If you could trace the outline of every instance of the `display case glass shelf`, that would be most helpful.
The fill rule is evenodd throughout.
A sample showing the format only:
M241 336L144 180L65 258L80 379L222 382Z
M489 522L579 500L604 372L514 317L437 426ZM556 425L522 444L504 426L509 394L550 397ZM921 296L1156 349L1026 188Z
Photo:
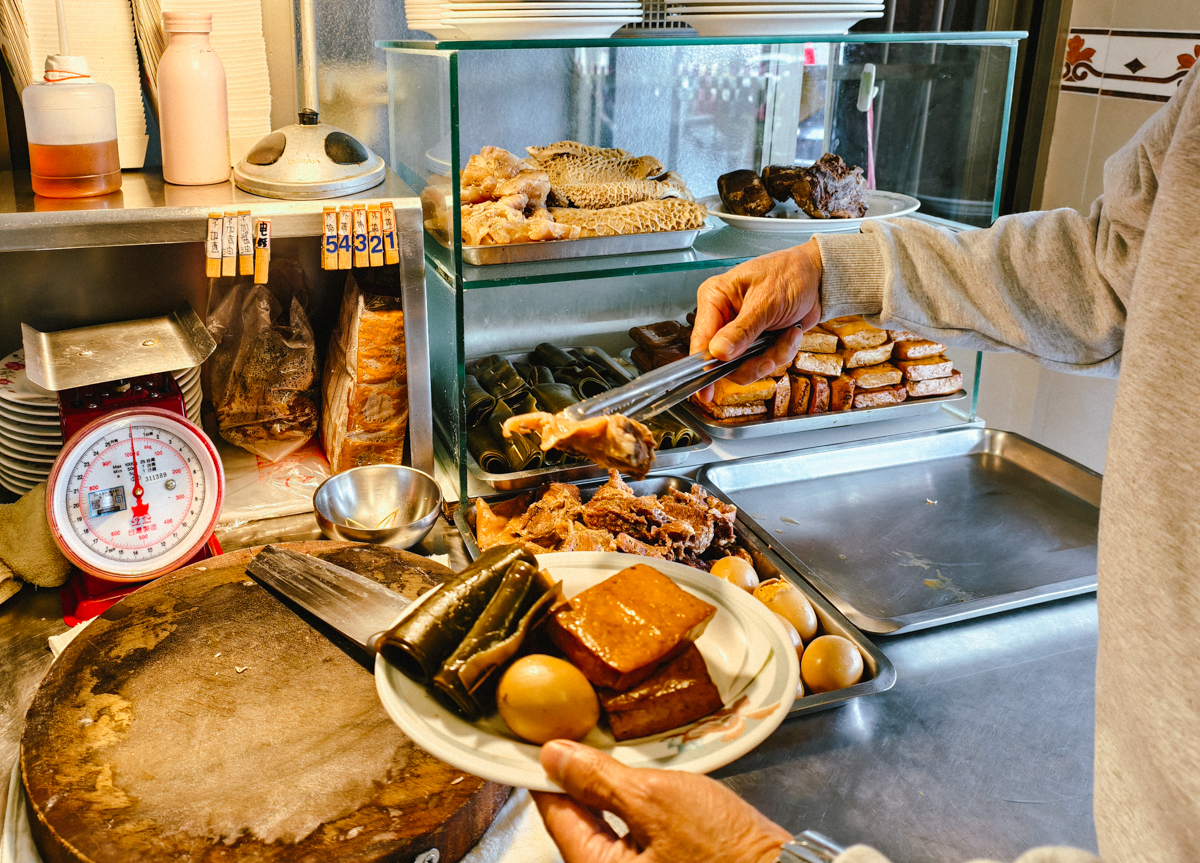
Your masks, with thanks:
M536 41L380 41L387 60L391 168L422 197L436 423L466 490L466 427L463 391L468 360L486 353L527 349L569 331L590 343L622 333L632 325L681 316L693 306L695 288L705 277L756 256L803 242L808 234L745 231L708 216L705 227L685 249L477 265L479 251L464 247L461 172L472 156L491 146L525 158L527 148L567 141L657 158L664 172L675 172L696 200L717 194L717 177L734 170L772 165L807 166L829 151L866 170L873 156L875 186L919 201L919 217L962 227L989 225L998 214L1018 45L1023 32L859 34L740 38L648 36ZM876 93L869 149L867 114L857 109L865 65L874 64Z

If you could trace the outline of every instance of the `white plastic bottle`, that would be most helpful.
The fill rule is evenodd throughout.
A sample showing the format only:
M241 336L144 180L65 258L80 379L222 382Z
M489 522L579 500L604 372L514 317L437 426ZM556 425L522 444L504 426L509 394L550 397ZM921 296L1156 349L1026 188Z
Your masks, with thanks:
M204 13L163 12L162 19L168 42L158 66L157 83L164 180L169 183L183 185L203 185L224 182L229 178L231 167L229 148L226 84L224 69L209 40L213 15Z
M95 81L89 76L86 57L51 54L46 60L44 81L32 84L23 91L22 100L28 138L33 190L38 195L56 198L76 198L108 194L122 188L118 149L114 91L109 85Z

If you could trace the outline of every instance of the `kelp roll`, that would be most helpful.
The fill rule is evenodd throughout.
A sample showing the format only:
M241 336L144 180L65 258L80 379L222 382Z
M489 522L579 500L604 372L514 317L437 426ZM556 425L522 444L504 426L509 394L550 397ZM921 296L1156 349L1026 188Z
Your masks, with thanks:
M544 455L540 447L540 440L533 434L514 434L505 438L502 428L504 421L514 415L514 411L503 401L498 401L488 418L487 426L491 436L499 441L503 449L509 468L516 472L542 467Z
M435 588L432 594L424 598L417 609L392 629L382 635L376 645L378 652L415 682L426 683L439 670L443 662L456 650L490 601L513 563L521 561L536 567L536 558L520 544L493 547L482 553L478 559L456 576Z
M533 394L539 409L549 413L558 413L581 400L569 384L561 382L550 384L538 384L533 387Z
M667 412L663 412L646 421L646 425L651 431L661 449L691 446L699 444L699 436L690 428Z
M577 360L564 350L550 343L542 343L535 348L534 356L538 362L554 369L572 366L577 364Z
M466 409L466 417L468 426L476 426L480 424L494 407L497 400L495 396L485 390L472 374L465 375L464 398Z
M474 374L480 386L498 399L508 400L528 389L528 385L518 374L509 361L497 355L493 355L477 361L474 368Z
M467 449L481 469L487 473L494 474L504 474L510 471L509 463L505 455L503 444L495 440L486 424L468 428L466 436Z
M489 676L516 653L529 629L558 593L551 594L552 582L525 561L516 561L509 568L491 600L462 642L432 679L433 692L471 721L495 709L489 692L481 688Z

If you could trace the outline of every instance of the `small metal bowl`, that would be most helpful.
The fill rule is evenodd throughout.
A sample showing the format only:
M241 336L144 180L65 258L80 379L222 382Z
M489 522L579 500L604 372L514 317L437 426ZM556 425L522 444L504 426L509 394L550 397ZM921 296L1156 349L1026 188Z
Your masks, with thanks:
M353 468L333 476L322 483L314 494L314 510L322 533L329 539L379 544L404 549L417 544L430 532L440 513L442 498L438 484L427 474L413 468L396 465L381 464Z

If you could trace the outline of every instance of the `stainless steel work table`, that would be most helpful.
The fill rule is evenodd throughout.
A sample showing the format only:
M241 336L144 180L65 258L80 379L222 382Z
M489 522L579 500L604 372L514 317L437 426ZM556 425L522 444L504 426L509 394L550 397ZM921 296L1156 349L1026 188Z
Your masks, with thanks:
M900 863L928 863L988 857L1009 862L1029 846L1066 843L1094 851L1096 846L1091 807L1096 613L1095 596L1086 596L877 641L896 667L899 681L892 690L835 709L787 721L758 749L715 775L788 830L817 829L846 844L861 841L874 845ZM24 713L51 659L45 637L64 630L56 591L26 588L0 607L0 772L6 781L16 754ZM0 812L7 796L6 782L0 782Z

